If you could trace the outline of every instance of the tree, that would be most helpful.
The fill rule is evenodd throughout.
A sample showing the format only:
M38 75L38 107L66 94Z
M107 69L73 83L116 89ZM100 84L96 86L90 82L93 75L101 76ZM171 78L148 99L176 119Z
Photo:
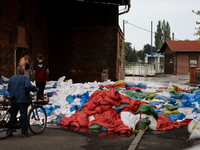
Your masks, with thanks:
M138 51L137 53L139 60L143 60L144 62L144 51L142 50Z
M162 34L161 21L158 21L157 30L155 33L155 37L154 35L155 39L155 46L157 50L161 48L162 44Z
M171 35L170 30L170 26L168 22L167 21L166 23L164 19L162 23L161 22L159 19L157 27L157 31L155 33L155 37L154 35L155 39L155 44L156 50L158 50L162 47L163 37L164 39L165 40L171 40L170 33ZM163 35L163 23L164 25L164 38Z
M145 45L144 45L143 49L144 53L146 53L150 54L151 52L151 45L147 44Z
M125 42L124 47L125 45L125 63L133 62L137 62L138 60L137 51L136 53L135 47L133 50L131 46L132 44L129 42Z
M195 28L197 29L197 32L193 34L195 35L200 36L200 27L199 25L199 28ZM192 10L192 12L198 15L200 15L200 11L198 11L196 12ZM200 22L196 21L197 26L199 24L200 24ZM199 43L200 41L200 37L198 39Z

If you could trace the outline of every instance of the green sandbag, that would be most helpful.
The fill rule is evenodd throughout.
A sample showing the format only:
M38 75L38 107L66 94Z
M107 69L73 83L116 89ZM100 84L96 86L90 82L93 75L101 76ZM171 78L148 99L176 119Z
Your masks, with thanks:
M90 130L101 130L102 127L100 125L94 124L90 126L89 129Z
M149 115L153 115L155 119L158 119L158 115L154 110L152 106L153 105L146 104L142 104L135 113L137 114L142 113Z
M138 130L145 130L148 125L150 124L150 119L149 121L148 117L140 119L136 125L135 129Z

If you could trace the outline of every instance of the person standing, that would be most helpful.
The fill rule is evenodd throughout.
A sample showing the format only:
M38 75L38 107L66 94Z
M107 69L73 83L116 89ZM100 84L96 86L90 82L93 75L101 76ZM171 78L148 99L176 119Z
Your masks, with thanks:
M39 89L37 87L32 85L30 81L27 77L28 76L24 76L25 72L25 67L22 65L21 65L17 67L17 75L12 76L9 80L8 85L8 91L11 97L12 97L11 102L11 106L13 110L14 115L17 116L18 111L20 111L20 114L22 118L20 119L21 129L21 137L25 138L26 137L28 136L28 120L27 113L28 107L30 103L31 99L30 98L30 91L35 92Z
M29 52L24 52L21 59L20 58L19 65L23 65L25 68L25 73L24 76L25 74L28 78L28 80L30 75L29 72L30 66L28 62L29 54Z
M40 53L37 57L38 62L34 64L34 68L33 66L36 81L36 85L39 89L39 91L37 93L37 100L42 99L43 99L44 91L46 83L46 78L49 73L49 69L47 64L44 62L43 61L44 59L42 55Z

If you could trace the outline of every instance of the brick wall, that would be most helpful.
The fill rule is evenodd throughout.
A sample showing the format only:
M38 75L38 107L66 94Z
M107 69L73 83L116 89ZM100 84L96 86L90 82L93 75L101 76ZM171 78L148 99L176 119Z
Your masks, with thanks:
M123 42L123 38L119 34L118 27L74 27L72 28L51 28L50 31L50 67L51 73L50 77L53 79L57 79L62 76L66 76L67 79L73 79L74 83L75 82L102 81L102 75L107 73L108 77L107 78L112 80L116 80L119 76L117 74L121 73L121 80L123 77L123 64L121 63L122 68L118 68L118 60L117 55L119 55L118 41L119 36ZM123 63L123 51L123 46L120 46L122 61Z
M190 72L190 68L189 57L192 56L198 56L198 60L197 63L198 63L197 67L200 67L200 57L199 53L191 52L176 52L176 53L170 50L171 49L167 46L165 50L165 54L173 54L174 60L174 73L172 74L185 74ZM166 63L165 60L164 62Z
M51 10L50 14L51 18L49 18L49 34L50 44L49 48L50 62L50 79L57 79L62 76L66 76L67 79L73 79L74 82L103 81L108 79L115 80L122 79L124 78L123 67L124 38L122 33L118 25L118 5L109 5L93 3L71 2L66 2L74 9L64 9L65 5L60 3L55 3L50 6Z
M29 0L0 0L0 57L0 75L3 75L9 78L15 74L15 69L18 64L18 60L16 60L17 55L19 55L18 48L29 50L31 53L29 61L30 64L34 64L36 61L36 57L37 53L41 53L41 52L45 55L45 59L48 63L48 29L47 22L48 24L47 16L45 10L46 10L45 5L41 5L31 4ZM41 23L39 25L38 23L41 19ZM40 18L40 20L37 19Z

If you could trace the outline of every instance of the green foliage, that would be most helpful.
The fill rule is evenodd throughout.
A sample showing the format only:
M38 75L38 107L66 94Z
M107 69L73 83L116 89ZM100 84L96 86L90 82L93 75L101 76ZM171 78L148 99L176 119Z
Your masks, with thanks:
M163 22L165 27L164 30L165 28L164 35L164 40L171 40L170 33L170 26L168 22L164 22L166 21L164 19L162 23L159 19L157 27L157 31L155 33L155 37L154 35L155 40L155 44L156 50L159 50L162 46L163 42L162 44L163 40Z
M195 33L194 34L194 35L199 36L198 40L200 43L200 25L197 29L196 27L197 32ZM200 16L200 11L195 12L195 11L192 10L192 12ZM200 23L200 22L196 21L196 24L199 25Z

